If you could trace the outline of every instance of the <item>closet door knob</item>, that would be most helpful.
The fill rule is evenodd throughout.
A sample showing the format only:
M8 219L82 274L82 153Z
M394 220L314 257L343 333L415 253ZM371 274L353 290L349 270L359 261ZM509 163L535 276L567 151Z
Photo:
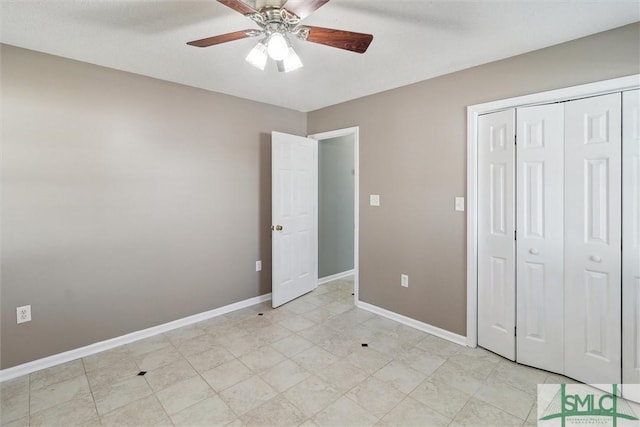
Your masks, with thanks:
M537 249L533 248L532 247L529 251L530 254L534 255L538 255L539 253L539 251Z
M601 257L600 257L596 255L592 255L590 258L591 261L596 262L598 263L602 261Z

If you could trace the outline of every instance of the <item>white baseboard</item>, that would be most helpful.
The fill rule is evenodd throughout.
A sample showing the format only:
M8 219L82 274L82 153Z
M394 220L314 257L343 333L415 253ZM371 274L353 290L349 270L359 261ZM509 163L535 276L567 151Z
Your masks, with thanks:
M323 277L318 279L318 285L326 284L327 283L332 281L337 280L348 278L354 276L354 269L353 269L351 270L350 270L328 276Z
M251 298L211 310L186 317L173 321L106 340L29 362L9 368L0 371L0 382L4 381L74 360L153 336L235 311L271 300L271 293Z
M465 346L467 345L467 337L442 329L420 321L399 314L374 305L360 301L356 301L356 306L362 309L398 322L408 326L460 345Z

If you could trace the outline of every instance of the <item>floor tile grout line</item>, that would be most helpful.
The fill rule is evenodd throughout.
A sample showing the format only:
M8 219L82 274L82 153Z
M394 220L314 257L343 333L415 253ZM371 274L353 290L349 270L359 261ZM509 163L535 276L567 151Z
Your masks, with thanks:
M525 419L525 423L531 416L533 411L536 410L535 418L537 419L537 399L534 399L534 402L526 418Z
M33 415L37 415L43 412L77 399L86 394L81 394L77 396L73 396L69 398L54 405L45 407L37 411L32 413L31 408L31 400L32 395L31 390L31 374L26 375L28 384L28 414L29 418ZM77 378L84 377L87 382L87 386L89 387L89 391L91 392L91 388L87 378L85 374L79 374L72 377L58 381L49 385L41 387L34 391L39 391L48 387L59 385L61 383L77 379Z
M29 374L27 378L27 388L28 398L27 419L27 423L30 427L31 423L31 397L32 399L31 390L31 374Z
M84 359L85 358L81 358L81 362L83 367L84 374L87 382L93 403L96 415L98 418L99 423L102 424L102 419L98 410L97 403L95 397L93 388L90 383L89 380Z
M213 391L216 396L219 396L220 392L219 392L212 386L207 381L202 375L202 373L194 367L192 363L188 360L186 356L183 356L186 361L189 365L196 373L199 378ZM174 415L187 409L190 408L211 397L210 395L204 399L202 399L182 409L175 414ZM236 418L237 420L238 416L230 406L225 403L225 404ZM156 397L166 413L166 409L158 397ZM167 415L173 424L173 420L167 412ZM236 358L231 360L237 360L241 363L241 361ZM224 362L218 365L219 366L227 362ZM224 401L220 396L220 399ZM183 381L190 380L188 379ZM209 350L205 350L205 352L207 351Z
M472 397L485 403L488 404L501 411L517 418L519 419L521 418L517 416L492 404L492 403L484 401L484 400L476 398L476 394L480 391L482 387L480 387L473 395ZM489 374L482 384L484 385L488 384L486 382L497 368L501 361L502 360L499 360ZM530 404L532 405L527 413L528 415L531 410L531 408L535 402L535 398L534 397L534 402ZM525 416L524 422L526 422L526 418ZM504 383L502 384L504 384L508 386L508 384Z
M526 423L526 419L523 420L523 419L508 412L488 402L478 399L477 399L474 394L465 405L465 408L473 398L483 403L492 407L498 411L508 415L514 418L516 418ZM464 407L459 411L461 412Z
M382 369L390 363L392 362L390 361L382 367L367 376L367 377L351 388L344 394L345 397L351 400L361 408L365 410L366 412L370 413L370 411L364 408L357 402L350 398L347 394L369 379L374 377L375 373ZM383 417L379 417L373 414L370 415L372 415L378 419L378 421L381 421ZM404 397L408 396L406 393ZM400 401L404 400L404 398Z
M159 398L155 392L152 392L153 395L156 400L162 409L170 423L175 426L175 424L173 420L162 403Z

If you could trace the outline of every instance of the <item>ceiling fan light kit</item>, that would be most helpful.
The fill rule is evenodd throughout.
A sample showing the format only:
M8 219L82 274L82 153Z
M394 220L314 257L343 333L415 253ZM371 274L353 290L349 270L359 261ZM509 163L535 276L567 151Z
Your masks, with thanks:
M255 22L261 28L235 32L193 41L186 43L191 46L205 47L250 37L264 36L262 40L253 48L245 58L248 63L261 70L265 69L268 57L275 61L279 72L288 72L301 68L303 64L291 45L289 35L296 37L302 40L360 53L364 53L373 39L373 35L311 26L299 25L300 21L330 0L282 0L280 7L268 6L257 11L241 0L217 0L221 3L244 15Z

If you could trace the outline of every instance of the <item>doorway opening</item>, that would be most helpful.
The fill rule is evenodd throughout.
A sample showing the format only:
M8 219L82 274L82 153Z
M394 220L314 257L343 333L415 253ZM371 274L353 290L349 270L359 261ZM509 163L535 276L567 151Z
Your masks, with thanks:
M354 127L308 135L318 141L318 279L318 285L338 280L354 280L354 303L358 301L358 251L359 209L358 205L359 195L359 155L359 127Z

